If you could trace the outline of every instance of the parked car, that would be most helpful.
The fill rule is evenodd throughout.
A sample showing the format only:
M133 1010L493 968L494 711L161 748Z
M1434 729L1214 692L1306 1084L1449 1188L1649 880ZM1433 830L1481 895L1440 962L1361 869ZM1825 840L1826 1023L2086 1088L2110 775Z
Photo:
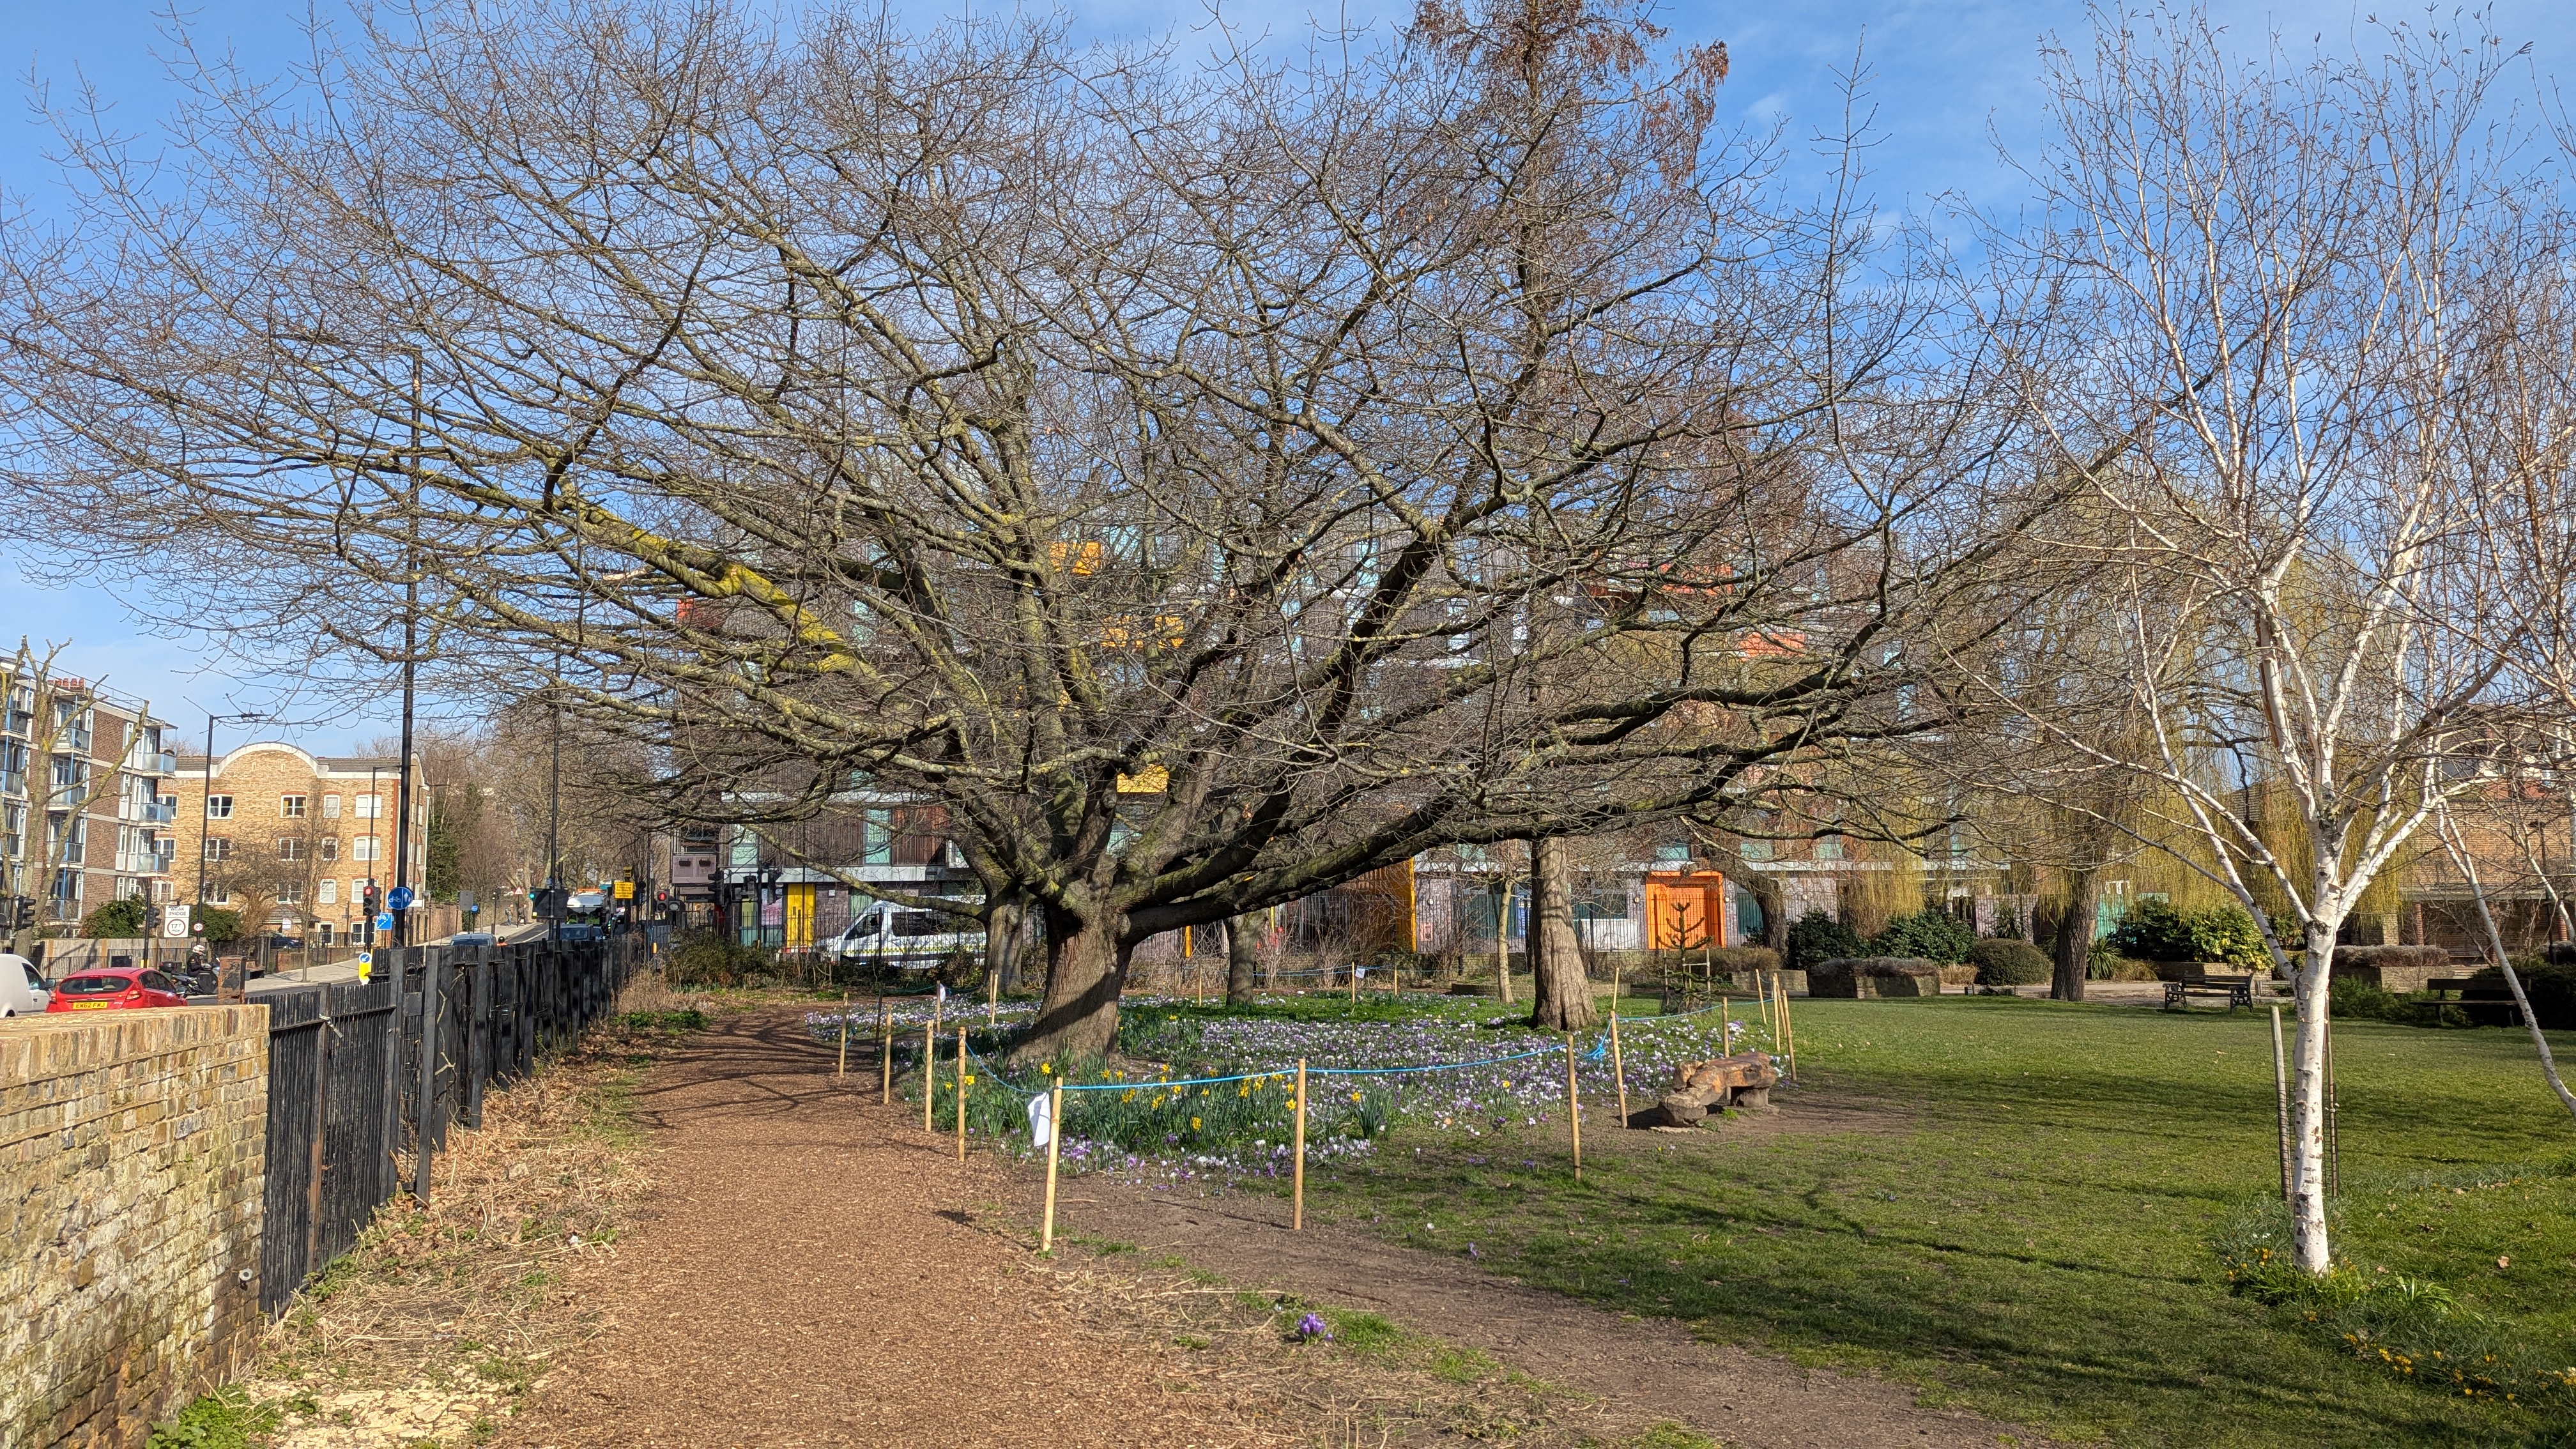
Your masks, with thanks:
M44 1013L51 995L47 982L35 965L26 958L12 953L0 952L0 1018Z
M933 970L961 950L972 956L981 956L986 938L971 919L942 911L901 907L880 900L864 908L842 932L820 944L819 950L828 957L847 963L910 970Z
M174 1007L188 1005L183 987L157 969L131 968L87 968L67 976L54 985L46 1010L50 1013L96 1009Z

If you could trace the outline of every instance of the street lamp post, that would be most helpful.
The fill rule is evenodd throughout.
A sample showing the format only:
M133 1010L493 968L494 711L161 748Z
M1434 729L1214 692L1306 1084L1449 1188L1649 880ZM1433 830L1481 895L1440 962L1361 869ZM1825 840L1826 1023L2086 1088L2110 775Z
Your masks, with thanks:
M211 819L211 782L213 773L215 729L218 722L246 724L259 722L263 717L248 713L219 716L209 712L208 728L201 794L200 825L200 865L193 908L200 915L205 907L210 834L208 823Z

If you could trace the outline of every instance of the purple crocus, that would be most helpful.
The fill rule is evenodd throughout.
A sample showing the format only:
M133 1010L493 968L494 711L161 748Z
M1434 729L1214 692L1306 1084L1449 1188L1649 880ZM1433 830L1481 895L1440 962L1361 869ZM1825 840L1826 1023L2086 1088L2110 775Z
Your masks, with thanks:
M1299 1319L1295 1330L1300 1340L1330 1339L1332 1335L1326 1322L1318 1313L1308 1312Z

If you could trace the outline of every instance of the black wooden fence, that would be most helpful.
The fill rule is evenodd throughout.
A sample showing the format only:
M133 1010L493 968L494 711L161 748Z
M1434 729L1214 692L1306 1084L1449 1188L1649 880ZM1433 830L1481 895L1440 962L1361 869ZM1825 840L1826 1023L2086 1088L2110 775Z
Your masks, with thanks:
M373 980L283 989L254 998L269 1005L269 1084L261 1302L268 1313L282 1308L308 1274L350 1249L377 1207L407 1187L426 1201L433 1163L451 1124L479 1127L487 1087L523 1076L544 1056L566 1048L603 1015L649 949L639 934L604 940L379 949Z

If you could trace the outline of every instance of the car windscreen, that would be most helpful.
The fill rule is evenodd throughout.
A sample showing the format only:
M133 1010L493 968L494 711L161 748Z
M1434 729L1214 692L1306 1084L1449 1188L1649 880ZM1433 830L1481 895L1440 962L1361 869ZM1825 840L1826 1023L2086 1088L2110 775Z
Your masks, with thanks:
M71 976L62 981L56 990L59 994L72 996L117 994L129 989L133 982L127 977L98 975L94 976Z
M926 911L903 911L895 914L893 934L899 937L923 937L949 933L956 929L950 918L938 912Z

